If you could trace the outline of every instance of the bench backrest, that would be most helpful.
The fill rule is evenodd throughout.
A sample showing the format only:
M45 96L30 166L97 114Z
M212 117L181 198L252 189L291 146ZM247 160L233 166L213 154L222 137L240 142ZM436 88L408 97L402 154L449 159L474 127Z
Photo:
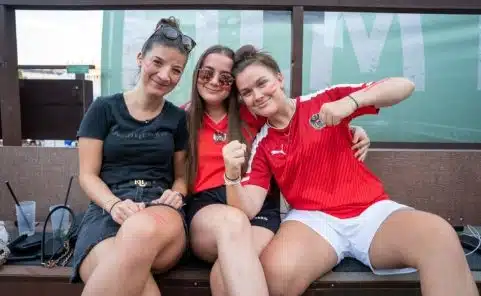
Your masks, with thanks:
M405 150L388 150L372 149L368 154L367 164L384 183L387 191L392 199L415 207L438 214L447 219L453 224L470 224L481 225L481 151ZM8 180L20 200L37 200L37 219L41 221L46 217L50 205L61 203L65 196L69 179L71 175L78 176L78 157L76 148L9 147L0 147L0 211L0 220L15 220L15 212L12 199L6 187L3 183ZM88 200L79 186L77 178L75 178L70 193L69 204L76 211L80 211L86 208Z

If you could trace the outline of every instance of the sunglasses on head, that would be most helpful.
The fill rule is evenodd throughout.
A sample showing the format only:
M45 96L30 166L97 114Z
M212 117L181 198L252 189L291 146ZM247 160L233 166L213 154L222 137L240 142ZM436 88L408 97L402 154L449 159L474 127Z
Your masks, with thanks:
M196 46L196 42L190 37L181 33L179 30L171 26L165 24L161 24L156 30L149 38L149 39L158 34L163 34L161 35L170 40L176 40L180 38L180 40L182 44L187 52L188 54Z
M198 70L198 80L199 80L204 84L209 82L214 78L215 74L215 70L210 68L202 68ZM219 74L218 81L221 87L229 87L233 84L234 80L234 78L231 73L223 72Z

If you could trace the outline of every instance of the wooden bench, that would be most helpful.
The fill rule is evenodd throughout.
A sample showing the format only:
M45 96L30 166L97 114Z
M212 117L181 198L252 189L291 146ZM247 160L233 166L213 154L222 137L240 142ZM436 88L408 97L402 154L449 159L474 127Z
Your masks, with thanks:
M394 200L441 215L454 225L468 224L481 226L481 151L405 150L389 150L373 149L368 156L367 164L385 183L386 189ZM37 217L41 222L46 216L50 205L60 203L64 197L69 177L78 173L77 149L65 148L0 147L0 180L9 180L21 200L33 199L37 200ZM332 272L312 284L305 295L409 295L420 295L418 274L378 277L369 272ZM47 269L39 266L2 266L0 270L0 293L5 296L16 295L81 295L82 284L68 284L70 268ZM207 268L179 267L164 275L155 275L162 290L163 295L209 295L209 272ZM13 220L15 216L13 204L8 192L4 186L0 186L0 219ZM87 200L76 182L74 182L69 203L76 212L86 209ZM481 290L481 272L474 271L474 277Z

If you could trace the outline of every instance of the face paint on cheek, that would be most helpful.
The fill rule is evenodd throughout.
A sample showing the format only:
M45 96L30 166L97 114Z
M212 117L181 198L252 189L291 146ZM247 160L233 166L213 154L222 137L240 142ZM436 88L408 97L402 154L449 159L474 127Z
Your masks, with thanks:
M265 89L263 93L265 93L263 94L270 97L274 97L277 92L278 88L276 84L276 83L271 82Z

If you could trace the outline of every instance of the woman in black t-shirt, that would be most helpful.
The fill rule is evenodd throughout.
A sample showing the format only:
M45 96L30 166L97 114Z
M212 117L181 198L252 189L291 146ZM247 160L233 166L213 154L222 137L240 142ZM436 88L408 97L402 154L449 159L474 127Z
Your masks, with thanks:
M72 277L73 282L83 280L86 284L82 295L161 295L151 273L151 269L165 271L174 265L181 257L186 246L186 234L183 210L183 197L187 192L184 178L187 132L185 112L164 99L165 95L174 89L181 77L190 52L196 43L181 32L175 19L171 18L159 21L154 33L148 38L137 58L141 76L134 90L96 99L83 118L78 134L80 170L79 177L80 185L91 201L83 219L74 254L74 273Z

